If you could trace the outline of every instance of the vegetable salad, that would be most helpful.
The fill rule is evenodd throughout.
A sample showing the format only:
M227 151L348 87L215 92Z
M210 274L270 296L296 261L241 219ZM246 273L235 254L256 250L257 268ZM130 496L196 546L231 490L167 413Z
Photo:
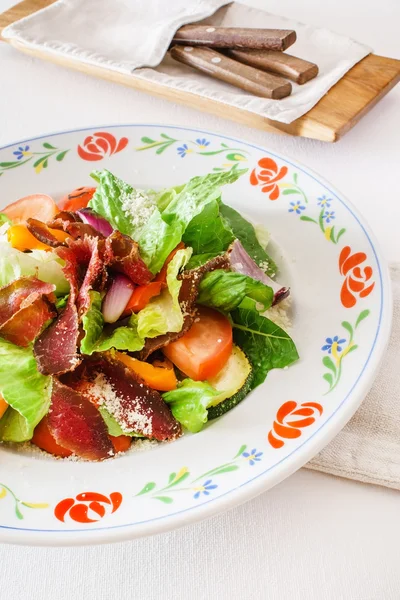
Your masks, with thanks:
M56 457L76 456L88 460L103 460L125 451L141 437L162 442L174 440L186 432L198 433L207 422L229 411L265 380L270 369L287 367L299 358L296 347L288 333L264 315L266 311L286 298L290 290L276 282L277 266L260 243L253 226L239 212L222 202L221 187L233 183L245 172L236 169L195 177L183 185L159 191L136 189L107 170L92 172L96 187L76 189L57 204L49 196L38 194L21 199L5 208L0 216L0 442L30 442Z

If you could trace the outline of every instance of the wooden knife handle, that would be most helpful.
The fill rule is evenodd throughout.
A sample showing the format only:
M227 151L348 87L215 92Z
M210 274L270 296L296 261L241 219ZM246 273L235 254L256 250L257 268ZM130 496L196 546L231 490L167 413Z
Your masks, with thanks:
M178 30L173 39L173 44L183 44L193 46L201 46L219 48L235 48L266 49L282 51L292 45L296 40L296 32L292 30L266 29L226 27L217 27L205 25L185 25Z
M244 65L220 53L208 48L197 48L190 46L173 46L170 51L172 57L176 60L190 66L215 78L231 84L255 95L268 98L279 99L290 95L292 88L290 82L274 75L263 72L250 66Z
M318 66L310 62L290 55L282 52L278 52L270 50L256 50L252 49L246 50L239 50L233 49L231 50L226 50L227 55L243 63L259 69L275 73L282 75L299 84L303 84L317 76L318 72Z

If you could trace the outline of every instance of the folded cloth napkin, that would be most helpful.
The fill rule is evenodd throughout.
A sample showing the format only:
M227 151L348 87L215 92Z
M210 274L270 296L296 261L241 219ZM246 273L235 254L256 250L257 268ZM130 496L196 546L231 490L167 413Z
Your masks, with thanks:
M290 123L310 110L322 97L346 72L371 51L369 47L324 28L316 28L234 2L225 7L226 0L75 0L60 0L54 4L5 28L1 34L4 38L38 50L44 55L60 55L77 61L120 72L164 86L192 93L281 122ZM203 19L205 24L227 26L288 29L294 29L297 33L297 41L288 52L319 65L319 76L302 86L294 84L291 96L281 100L272 100L256 97L234 87L211 78L175 61L166 53L174 33L181 25Z
M393 325L390 342L379 374L372 388L359 409L347 425L334 440L305 466L308 468L367 483L372 483L393 488L400 489L400 355L400 264L391 267L394 302Z

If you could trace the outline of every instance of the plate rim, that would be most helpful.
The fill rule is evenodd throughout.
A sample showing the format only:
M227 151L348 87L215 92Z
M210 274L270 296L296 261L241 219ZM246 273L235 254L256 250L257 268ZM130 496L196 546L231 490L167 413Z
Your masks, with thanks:
M326 179L296 159L275 152L245 140L206 130L165 123L125 123L119 124L86 126L82 128L68 129L23 139L0 147L0 151L24 143L61 135L104 129L146 127L174 129L212 136L242 144L281 160L298 169L326 187L352 215L366 236L374 255L378 268L381 292L379 321L368 357L360 373L351 388L332 414L312 435L297 446L292 452L257 475L215 498L209 500L198 506L192 506L174 513L135 523L118 525L93 529L67 530L53 530L13 527L0 525L1 535L1 542L17 544L44 546L69 546L107 543L130 540L172 530L217 514L241 504L272 488L302 467L337 435L358 409L372 385L383 358L390 336L393 308L393 302L388 263L383 254L379 243L368 223L351 201ZM290 457L291 461L269 478L266 486L265 476L278 466L286 463ZM185 516L187 512L192 512L188 520ZM368 366L370 373L365 373ZM358 387L356 395L354 389Z

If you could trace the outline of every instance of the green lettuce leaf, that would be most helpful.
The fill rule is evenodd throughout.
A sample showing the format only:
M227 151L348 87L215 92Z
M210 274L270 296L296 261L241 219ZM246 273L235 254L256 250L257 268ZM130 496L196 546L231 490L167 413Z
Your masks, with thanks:
M220 205L220 212L226 224L232 230L235 237L240 241L247 252L256 263L261 268L271 277L277 273L277 266L270 256L266 252L264 248L259 243L254 226L241 216L239 212L221 202Z
M137 328L137 323L131 318L128 326L124 326L118 327L109 332L108 329L105 329L101 338L96 347L96 351L106 351L112 348L119 350L125 350L131 352L136 352L141 350L144 345L144 340L138 335Z
M105 332L96 350L103 351L113 348L134 352L142 349L146 338L152 338L170 332L179 332L183 325L183 315L179 303L179 294L182 282L177 279L179 273L189 260L192 252L191 248L187 248L178 251L168 265L167 274L167 287L159 296L152 299L147 306L138 313L131 316L128 325L114 329L110 335Z
M198 254L213 253L214 255L227 249L230 244L235 238L231 229L223 220L220 216L219 202L214 200L206 205L202 212L192 219L188 225L183 236L183 240L187 246L192 247L194 254Z
M158 192L154 192L154 198L156 202L157 206L161 212L165 209L176 196L178 194L182 191L185 186L185 184L182 185L173 187L174 188L165 189Z
M101 336L103 330L104 322L103 315L101 309L102 301L102 297L100 293L93 290L89 292L90 301L90 305L89 309L82 319L83 328L85 335L81 342L80 348L82 353L90 355L95 351L97 343Z
M179 294L182 282L177 279L179 273L187 263L191 256L192 252L192 248L186 248L178 251L170 262L167 269L167 288L157 297L151 300L147 306L134 316L137 320L137 330L140 337L145 338L149 337L152 338L170 332L179 332L183 326L183 315L179 303Z
M60 311L67 305L69 294L65 294L67 295L61 296L59 297L55 304L55 307Z
M39 373L31 347L25 348L19 347L0 338L0 393L10 406L0 420L0 439L4 441L21 442L31 439L35 427L47 413L50 405L51 391L51 378Z
M239 306L246 296L261 304L260 310L266 311L272 304L274 293L270 287L245 275L239 273L226 271L220 269L205 274L200 283L199 288L199 292L198 303L219 309L225 312L229 312L235 309Z
M207 262L211 259L218 255L219 254L209 253L204 253L206 254L201 254L193 255L190 260L186 266L187 271L188 270L197 268L201 266Z
M131 185L117 177L107 169L100 171L93 171L90 176L97 181L98 185L95 193L89 203L89 206L106 219L114 228L138 241L143 224L140 220L134 221L130 215L124 211L123 205L131 196L138 196L144 198L148 207L150 212L152 208L157 211L157 206L152 196L148 198L147 193L134 189Z
M207 204L220 198L221 195L220 186L235 182L240 176L246 172L246 168L242 170L232 169L230 171L218 172L192 178L174 198L162 213L163 220L167 223L181 228L182 235L192 219L202 211Z
M154 274L158 273L164 265L165 261L172 250L178 245L182 238L182 232L180 228L167 223L163 220L162 215L157 208L151 216L144 227L138 240L140 248L141 255L149 270Z
M201 430L208 419L207 407L211 406L214 398L221 394L216 390L207 382L195 381L188 378L183 380L178 386L177 389L167 392L162 395L164 400L169 404L173 415L180 423L192 433L196 433Z
M0 236L0 287L5 286L21 276L31 276L36 275L40 280L56 285L56 295L63 295L69 292L69 285L62 271L62 262L55 253L49 251L39 250L35 250L29 253L25 253L13 248L8 241L6 235Z
M153 191L146 201L146 207L150 203L148 216L143 223L137 219L133 220L123 209L123 203L130 196L140 193L129 185L116 177L108 171L93 171L92 176L100 183L89 205L109 221L116 229L130 236L139 243L142 257L151 272L155 274L159 272L169 254L179 244L188 225L205 207L208 203L213 202L220 198L220 186L229 183L236 181L245 170L232 169L231 171L221 172L192 178L186 185L173 188L154 195ZM151 202L155 208L151 210Z
M299 356L295 344L289 335L277 325L257 312L255 301L246 297L239 307L230 314L234 330L234 341L246 354L253 368L254 376L252 388L256 387L262 383L271 369L278 368L283 368L298 360Z
M162 212L155 211L142 231L138 240L143 258L150 270L155 274L160 271L168 255L182 239L186 229L192 220L203 211L206 206L220 198L220 186L236 181L245 170L233 170L226 172L214 173L204 176L194 177L177 193L173 197Z
M123 435L133 437L145 437L140 434L133 432L128 433L124 431L120 425L111 413L104 407L100 405L99 411L107 427L109 435L116 437Z

